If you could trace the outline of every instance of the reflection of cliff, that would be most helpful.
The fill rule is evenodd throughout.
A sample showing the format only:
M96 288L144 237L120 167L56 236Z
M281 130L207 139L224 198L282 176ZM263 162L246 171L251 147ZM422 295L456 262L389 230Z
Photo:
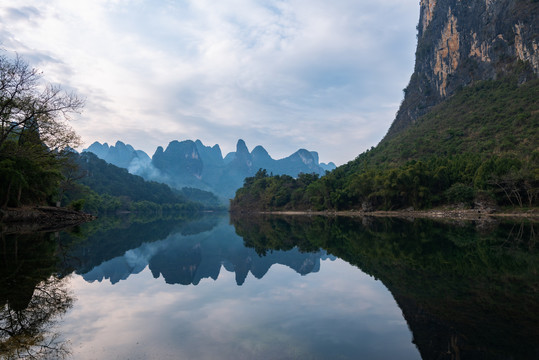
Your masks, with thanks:
M147 265L156 279L161 275L168 284L197 285L202 279L209 278L216 280L222 268L235 273L237 285L243 285L249 273L260 280L274 264L281 264L289 267L302 275L319 271L321 258L325 258L325 252L319 252L302 253L297 248L293 248L288 251L274 251L263 256L259 255L254 249L245 247L243 239L236 234L233 227L229 225L227 218L213 218L212 223L217 225L200 232L174 232L160 240L142 243L135 241L133 247L120 255L102 262L89 270L87 265L76 269L88 281L101 281L108 278L112 283L127 279L131 274L140 273ZM101 239L100 243L106 246L108 242ZM197 226L184 224L189 229ZM96 253L103 253L98 249L94 249ZM81 263L87 264L88 260Z
M399 241L393 240L390 244L378 245L378 249L394 247L392 253L402 253L394 259L389 261L377 257L366 270L382 281L392 293L413 333L415 343L424 359L535 359L539 353L539 301L537 272L539 265L538 253L533 248L536 230L532 225L502 224L486 233L480 233L470 225L456 228L439 225L422 235L418 233L419 229ZM422 242L412 253L403 242ZM391 270L388 265L396 265L402 272Z
M263 219L234 219L235 224L246 241L260 250L293 246L295 240L302 247L319 246L381 280L391 292L402 310L414 337L414 342L425 359L535 359L539 353L539 307L538 280L539 254L535 248L537 230L534 225L506 224L493 225L484 232L471 223L454 226L428 221L407 221L394 219L308 218L281 218Z

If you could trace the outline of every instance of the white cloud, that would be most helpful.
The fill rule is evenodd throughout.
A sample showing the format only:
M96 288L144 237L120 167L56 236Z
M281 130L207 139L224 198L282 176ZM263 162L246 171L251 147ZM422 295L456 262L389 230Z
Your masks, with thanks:
M225 153L234 149L237 138L244 138L251 147L261 144L275 157L284 157L301 147L319 151L322 161L346 162L379 141L392 121L405 86L412 72L416 24L419 11L416 0L356 1L288 0L167 1L131 0L51 0L46 3L36 0L5 0L0 7L0 44L9 51L16 51L42 70L48 80L74 89L87 100L85 112L73 125L89 144L95 140L113 142L119 139L151 154L157 145L165 145L173 139L200 139L207 144L220 143Z

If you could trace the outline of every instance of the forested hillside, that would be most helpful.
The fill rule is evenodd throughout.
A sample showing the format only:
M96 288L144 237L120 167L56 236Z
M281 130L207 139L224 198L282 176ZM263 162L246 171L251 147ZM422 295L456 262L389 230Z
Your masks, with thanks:
M448 204L491 208L498 206L532 207L537 205L539 190L539 150L537 146L539 123L539 79L519 85L517 81L518 75L494 81L484 81L464 89L398 134L381 142L378 146L360 155L354 160L318 180L313 177L300 176L296 179L282 176L272 177L261 171L255 177L246 179L244 188L240 189L231 203L232 210L280 210L284 209L313 210L341 210L352 209L368 211L378 209L391 210L412 207L416 209Z
M79 154L72 152L69 156L69 160L64 168L64 179L61 184L61 196L63 204L73 206L95 214L100 213L108 213L120 211L153 212L172 211L198 211L204 209L217 209L221 207L218 199L213 194L196 189L173 190L167 185L161 183L145 181L142 177L130 174L127 170L105 162L92 153L86 152Z

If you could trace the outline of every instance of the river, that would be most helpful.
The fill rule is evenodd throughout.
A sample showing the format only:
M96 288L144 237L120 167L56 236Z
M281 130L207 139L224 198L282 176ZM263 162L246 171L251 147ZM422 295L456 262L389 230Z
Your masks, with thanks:
M0 358L5 359L32 358L98 359L518 359L536 358L539 353L539 255L536 247L538 224L530 221L442 222L416 219L298 216L234 217L208 214L164 219L128 217L105 218L57 233L2 234L0 301L4 306L0 317Z

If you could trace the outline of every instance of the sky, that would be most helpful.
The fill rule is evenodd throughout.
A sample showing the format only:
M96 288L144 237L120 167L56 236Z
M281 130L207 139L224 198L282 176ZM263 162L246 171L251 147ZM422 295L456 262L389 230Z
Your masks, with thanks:
M120 140L152 155L158 146L165 147L172 140L200 140L206 145L219 144L224 155L235 150L237 139L243 139L250 150L261 144L274 159L286 157L301 148L318 152L321 162L346 163L382 139L394 118L413 69L419 6L419 0L46 0L3 0L0 4L0 46L7 55L18 54L32 66L42 71L44 80L76 93L85 100L84 111L72 118L71 125L81 137L86 148L95 141L113 143Z

